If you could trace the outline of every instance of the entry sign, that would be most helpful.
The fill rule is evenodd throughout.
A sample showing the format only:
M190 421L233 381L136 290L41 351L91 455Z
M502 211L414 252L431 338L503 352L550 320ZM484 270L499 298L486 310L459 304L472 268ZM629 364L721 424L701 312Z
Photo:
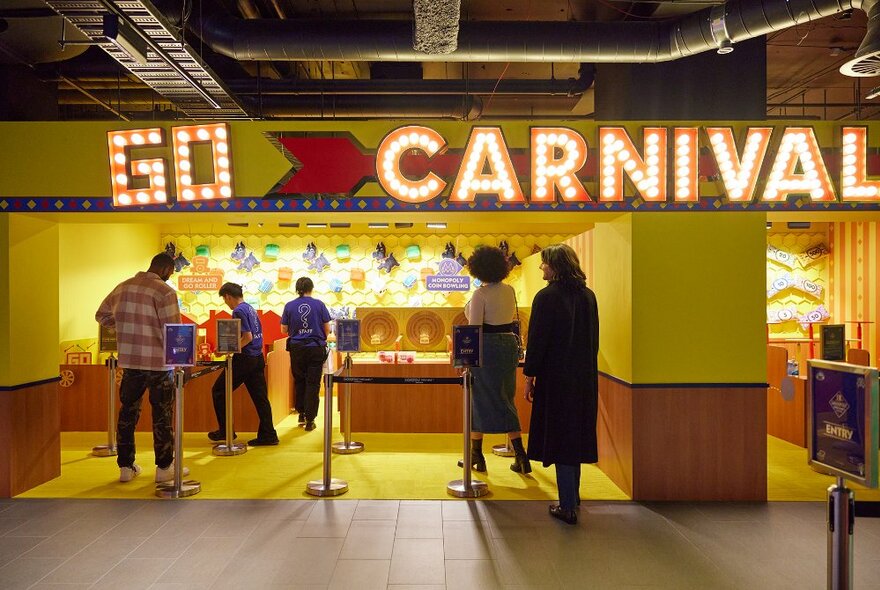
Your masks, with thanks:
M360 320L356 319L337 319L336 324L337 351L347 353L360 352Z
M237 353L241 352L240 342L241 332L241 320L237 318L230 319L217 319L217 347L216 352L222 354Z
M196 325L192 324L165 324L164 342L165 360L165 364L172 367L189 366L195 366L196 332Z
M822 355L822 360L835 361L846 361L845 336L845 325L841 324L835 325L825 325L821 326L820 339Z
M110 353L118 351L116 327L106 327L99 324L99 353Z
M845 478L865 486L875 488L878 484L878 369L828 361L809 360L808 429L808 463L817 471Z
M462 368L471 367L477 367L481 366L481 362L482 326L474 325L457 325L453 327L453 340L452 363L454 367Z

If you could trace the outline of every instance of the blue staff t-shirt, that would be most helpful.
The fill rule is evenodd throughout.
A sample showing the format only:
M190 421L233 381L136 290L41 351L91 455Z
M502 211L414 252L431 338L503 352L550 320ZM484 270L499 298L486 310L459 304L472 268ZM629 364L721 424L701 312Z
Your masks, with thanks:
M282 315L281 324L287 326L289 337L292 341L308 346L326 346L326 336L323 325L331 319L328 309L322 301L308 296L303 296L289 302L285 305Z
M247 303L243 302L236 306L232 313L232 318L239 318L241 321L241 333L250 332L253 338L249 343L242 348L242 353L248 356L262 356L263 338L261 323L257 314L253 307Z

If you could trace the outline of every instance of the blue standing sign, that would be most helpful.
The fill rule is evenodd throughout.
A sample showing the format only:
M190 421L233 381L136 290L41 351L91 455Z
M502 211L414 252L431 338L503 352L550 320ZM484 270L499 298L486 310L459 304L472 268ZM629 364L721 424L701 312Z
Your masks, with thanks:
M348 353L360 352L360 320L356 319L336 319L336 326L337 349L339 352Z
M809 360L808 431L808 463L818 471L845 478L868 487L878 487L877 459L878 455L878 390L877 369L829 361Z
M196 325L192 324L165 324L164 340L165 364L171 367L179 367L194 366L196 358L195 354L196 346Z
M453 339L452 362L453 366L458 368L475 367L481 367L481 359L482 327L477 325L457 325L453 327Z

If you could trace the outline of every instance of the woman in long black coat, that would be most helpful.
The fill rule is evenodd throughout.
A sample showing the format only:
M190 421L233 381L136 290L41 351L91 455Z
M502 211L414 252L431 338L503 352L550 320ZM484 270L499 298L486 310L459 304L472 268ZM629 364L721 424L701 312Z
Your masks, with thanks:
M526 379L525 398L533 403L528 444L528 459L541 461L544 466L556 465L559 505L550 505L550 515L570 524L576 524L581 464L598 462L596 429L598 396L598 370L597 363L599 330L598 311L595 295L586 285L586 278L575 252L565 244L547 246L541 253L541 267L548 285L536 294L532 304L524 372Z

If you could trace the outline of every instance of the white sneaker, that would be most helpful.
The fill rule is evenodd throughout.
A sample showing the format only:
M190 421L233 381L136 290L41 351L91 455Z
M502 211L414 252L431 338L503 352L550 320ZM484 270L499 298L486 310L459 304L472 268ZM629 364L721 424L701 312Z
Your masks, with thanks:
M140 466L134 463L131 467L121 467L119 481L122 482L128 482L139 475L142 470Z
M174 461L166 468L162 469L157 466L155 480L158 483L172 481L174 480L175 470ZM182 469L182 477L188 476L190 472L188 468L184 466Z

